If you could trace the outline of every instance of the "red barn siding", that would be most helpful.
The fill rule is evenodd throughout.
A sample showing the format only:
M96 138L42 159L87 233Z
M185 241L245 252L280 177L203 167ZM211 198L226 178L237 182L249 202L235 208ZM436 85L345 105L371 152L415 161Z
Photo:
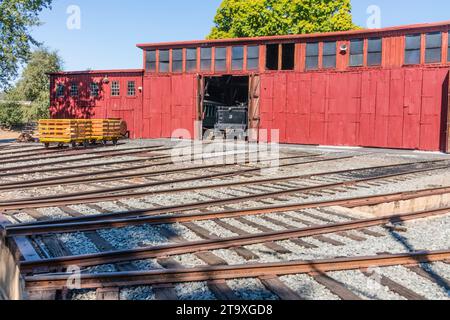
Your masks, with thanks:
M261 76L262 89L261 98L261 121L262 129L280 129L280 142L287 143L379 147L413 149L439 151L441 144L441 127L443 111L443 93L449 89L445 87L448 70L443 68L407 68L387 70L360 71L341 73L297 73L265 74Z
M180 128L187 129L192 137L194 137L194 122L197 117L196 111L197 91L197 77L194 75L175 75L171 76L156 76L144 77L143 123L143 138L159 138L163 137L167 138L172 136L173 131Z
M143 85L142 80L142 73L131 72L111 73L87 73L81 74L68 74L64 76L60 76L52 80L50 113L53 118L121 118L126 121L132 138L137 138L142 136L141 124L142 114L142 94L139 89ZM111 97L110 82L118 81L120 85L120 97ZM127 96L127 89L128 81L135 81L136 92L136 96L132 97ZM99 96L95 98L90 96L90 84L94 82L99 84ZM66 95L61 98L56 98L56 88L57 84L65 84ZM72 83L78 84L78 89L79 93L78 97L70 97L69 90ZM109 84L102 83L106 75L108 74Z

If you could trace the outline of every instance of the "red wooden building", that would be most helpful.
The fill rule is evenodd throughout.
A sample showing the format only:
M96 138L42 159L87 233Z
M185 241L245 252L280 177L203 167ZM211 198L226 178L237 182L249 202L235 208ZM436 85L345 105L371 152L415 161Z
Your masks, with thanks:
M138 44L143 52L143 70L112 70L51 73L51 112L53 117L77 117L90 118L119 117L127 121L132 138L150 138L171 137L173 131L180 128L187 129L196 139L194 123L205 121L205 101L213 100L246 102L248 107L248 127L256 129L280 129L280 143L299 144L357 146L410 149L450 152L449 72L450 60L450 22L404 26L383 29L303 35L147 44Z

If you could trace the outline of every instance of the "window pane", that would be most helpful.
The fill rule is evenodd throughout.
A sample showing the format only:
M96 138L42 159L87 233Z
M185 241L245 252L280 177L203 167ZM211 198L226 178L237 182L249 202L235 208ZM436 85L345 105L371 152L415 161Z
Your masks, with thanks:
M120 94L120 86L118 81L113 81L111 84L111 95L114 96L119 96Z
M232 47L232 69L235 70L243 70L243 65L244 51L244 47L242 46L235 46L237 47Z
M160 62L159 65L159 72L169 72L169 50L160 50L159 55Z
M226 59L226 48L216 48L215 51L215 59L218 60L222 59Z
M248 46L247 49L247 55L249 59L254 59L259 58L259 46Z
M381 52L375 52L373 53L368 53L367 64L370 66L374 66L381 65L382 60L382 56Z
M186 59L189 60L196 60L197 58L197 50L196 48L192 49L191 47L191 49L187 49L186 52Z
M309 70L314 70L318 68L318 56L309 56L311 57L306 57L306 69Z
M239 59L243 59L244 57L244 47L242 46L232 47L232 57L233 61L234 59L238 60Z
M259 59L257 58L252 58L247 60L247 70L258 70L259 68Z
M364 42L362 39L358 39L356 40L352 40L351 42L351 46L350 51L352 55L355 54L362 54L364 51Z
M220 59L221 60L216 60L215 63L215 70L218 71L226 71L226 60Z
M167 62L160 62L159 67L159 72L169 72L169 63Z
M201 70L204 71L210 71L211 69L211 60L201 60Z
M417 35L410 35L406 36L406 49L409 50L416 49L420 49L421 47L421 35L419 34Z
M93 97L98 97L99 93L99 88L97 83L91 83L90 90L90 96Z
M448 43L448 52L447 61L450 62L450 40ZM450 39L450 32L448 32L448 39Z
M186 62L186 71L196 71L197 69L197 61L195 60L189 60L187 61Z
M156 50L148 50L146 54L146 70L149 71L156 71Z
M326 55L336 55L336 42L324 42L323 45L323 54Z
M420 49L418 50L407 50L405 53L405 64L420 64Z
M196 71L197 69L197 50L196 48L192 49L192 48L186 50L186 71Z
M201 54L200 52L201 60L201 70L204 71L210 71L211 69L211 68L212 48L201 48Z
M65 88L64 85L58 84L56 92L57 96L57 97L61 97L64 96L64 92Z
M332 56L323 56L323 68L335 68L336 66L336 56L334 55Z
M352 54L354 55L350 55L350 66L363 66L363 62L364 56L363 54Z
M426 58L425 56L426 63L436 63L441 62L442 54L441 56L442 51L441 48L435 48L431 49L427 49L426 52Z
M127 95L130 96L135 96L136 90L135 86L135 82L133 81L129 81L128 84L128 90Z
M306 55L309 56L318 56L319 54L319 44L317 43L307 43L306 48Z
M259 46L248 46L247 49L247 70L258 70L259 68Z
M428 33L426 36L426 48L441 48L442 46L442 37L441 32L437 32L433 33Z
M243 70L243 59L239 59L241 60L233 60L232 63L232 69L235 70Z
M173 61L172 64L172 72L182 72L183 70L183 65L182 61Z
M169 50L160 50L160 57L159 55L160 61L165 62L169 62Z
M181 61L183 58L183 50L181 49L174 49L172 52L172 57L173 61Z
M212 48L201 48L201 59L211 59L212 57Z
M368 39L368 52L381 52L382 50L382 40L383 39L379 38Z

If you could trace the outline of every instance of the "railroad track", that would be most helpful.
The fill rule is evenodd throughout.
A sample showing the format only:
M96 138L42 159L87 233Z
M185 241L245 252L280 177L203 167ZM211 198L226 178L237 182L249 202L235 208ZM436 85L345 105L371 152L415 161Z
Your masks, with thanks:
M261 179L249 181L180 188L174 188L148 191L136 193L128 193L112 194L110 193L164 185L169 185L175 183L172 181L154 182L145 184L132 185L100 190L95 190L70 194L18 200L2 201L0 204L0 210L15 210L28 208L49 207L81 203L91 203L115 200L122 198L141 197L162 194L176 193L184 191L188 192L203 189L214 189L234 186L251 185L260 185L266 183L275 183L285 181L291 181L302 180L339 174L361 174L361 178L354 179L348 178L337 182L292 188L292 187L270 192L259 193L228 199L211 200L205 201L208 206L229 204L274 197L283 196L339 187L348 187L363 183L373 182L385 179L390 179L414 174L425 173L448 168L448 163L441 164L442 161L424 162L427 164L437 164L437 166L418 169L416 168L408 168L411 164L358 169L354 170L343 170L321 173L279 178ZM205 180L224 176L237 175L256 171L260 170L252 168L232 173L222 173L191 178L183 179L174 182L182 182L198 180ZM110 215L102 215L102 219L111 217L145 215L149 212L142 211L117 213ZM198 203L184 205L188 209L204 207L206 203ZM380 169L381 173L366 173L367 178L362 173L365 171L375 171ZM177 211L183 208L177 207ZM296 162L294 165L301 164ZM420 166L425 163L419 163Z
M17 189L21 189L21 190L38 187L47 187L82 183L119 180L129 178L138 178L153 175L164 172L171 173L176 172L181 169L170 169L158 172L134 173L110 176L111 173L117 173L127 171L133 171L153 167L171 165L174 161L169 161L165 162L155 164L135 166L130 168L125 168L106 170L95 172L68 175L25 181L19 183L15 182L2 183L0 186L0 190L5 191L9 191ZM280 157L279 160L284 160L306 158L313 158L321 156L319 155L297 155L293 156ZM220 167L217 165L209 165L207 166L199 166L180 170L206 169L212 167ZM332 158L323 160L317 159L314 161L330 161L343 158L351 158L349 157L342 157L340 158ZM259 163L277 160L275 157L270 159L262 159L258 161ZM104 177L92 177L93 174L98 175L109 174ZM204 159L209 160L222 156L220 155ZM156 158L159 159L169 158L171 156L162 156ZM189 160L195 160L196 154L193 154ZM245 160L245 164L251 164L250 160ZM238 164L236 163L223 165L225 166L223 167Z
M276 277L282 275L289 275L305 273L321 273L346 270L363 269L374 267L380 267L406 265L414 265L446 260L450 258L450 250L419 252L351 258L340 258L328 260L304 261L297 261L278 263L229 266L222 266L182 269L158 270L135 272L124 272L97 274L81 274L81 288L87 289L116 286L129 286L146 285L167 284L185 282L205 281L257 277ZM25 284L28 289L42 288L49 289L64 289L70 279L71 275L44 275L40 276L29 276L25 278Z
M199 287L211 293L210 298L229 299L245 299L236 284L251 283L260 286L256 291L266 292L260 298L290 299L297 300L305 298L305 294L291 279L308 279L308 285L318 286L335 298L348 300L372 297L342 280L340 272L356 270L369 279L373 268L399 267L440 288L450 288L450 282L441 273L438 278L424 267L450 261L450 251L445 248L441 250L389 249L389 253L379 254L375 244L385 242L390 246L393 233L407 222L420 222L428 218L441 219L450 213L450 207L381 217L361 219L336 211L335 207L352 208L450 194L450 187L432 188L415 191L368 195L379 186L393 185L428 175L435 175L448 169L449 164L445 159L347 170L339 170L318 173L261 178L256 174L262 167L240 167L233 164L223 167L205 166L165 168L154 172L131 172L134 168L117 168L88 173L78 173L30 180L31 185L12 181L0 186L1 191L31 190L40 187L71 186L82 191L2 201L0 207L12 222L22 211L31 213L36 222L13 224L7 221L3 223L2 233L21 253L20 267L30 299L69 299L80 291L67 287L72 274L67 272L74 265L81 267L80 288L100 299L119 299L123 293L144 290L157 299L185 298L183 289ZM392 296L413 300L426 299L422 294L396 278L382 273L376 277ZM281 157L281 167L299 170L299 166L328 161L351 160L354 156L333 157L317 154L296 154ZM152 207L147 209L111 210L99 206L100 202L123 205L133 198ZM340 250L367 243L375 246L366 256L340 256ZM34 209L59 208L71 217L51 220ZM66 206L80 203L100 213L87 216ZM107 182L118 184L111 187L84 191L90 184ZM174 196L173 205L160 205L155 195ZM178 197L199 198L194 202L176 204ZM362 196L344 197L351 190L365 190ZM320 254L323 245L334 253L329 258ZM152 179L147 183L129 184L133 178ZM144 169L158 163L141 164ZM140 188L154 188L148 191Z
M42 270L53 270L74 265L81 267L90 267L98 265L111 264L130 261L141 260L193 253L252 245L292 239L298 239L334 233L341 233L347 231L364 229L370 227L384 225L390 223L403 223L408 221L432 217L450 213L450 207L439 209L370 219L354 220L347 222L329 224L304 228L291 228L287 230L272 232L265 232L257 234L242 235L235 237L181 243L128 250L121 250L88 255L55 258L24 262L20 265L22 272L28 273ZM46 226L28 229L25 233L21 228L7 229L7 237L43 234ZM190 222L194 221L183 216L171 217L164 216L155 219L147 224L156 225L179 222ZM81 229L61 230L72 232L86 231ZM208 219L220 219L224 216L218 215ZM226 216L228 218L237 216Z

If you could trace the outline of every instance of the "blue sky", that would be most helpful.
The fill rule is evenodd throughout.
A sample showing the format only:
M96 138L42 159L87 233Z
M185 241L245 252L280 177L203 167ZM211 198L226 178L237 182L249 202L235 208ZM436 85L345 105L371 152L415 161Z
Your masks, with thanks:
M136 43L184 40L203 39L209 32L212 26L213 18L221 0L167 0L163 1L145 0L111 1L105 0L55 0L52 10L45 10L40 17L44 24L33 31L35 38L52 49L58 50L64 61L64 70L104 69L142 68L142 58L140 50L135 47ZM380 7L382 27L415 23L443 21L450 19L450 0L434 0L430 1L416 0L352 0L354 21L361 26L366 26L368 5L376 5ZM66 25L69 16L66 12L69 5L77 5L81 10L81 28L77 30L69 30Z

